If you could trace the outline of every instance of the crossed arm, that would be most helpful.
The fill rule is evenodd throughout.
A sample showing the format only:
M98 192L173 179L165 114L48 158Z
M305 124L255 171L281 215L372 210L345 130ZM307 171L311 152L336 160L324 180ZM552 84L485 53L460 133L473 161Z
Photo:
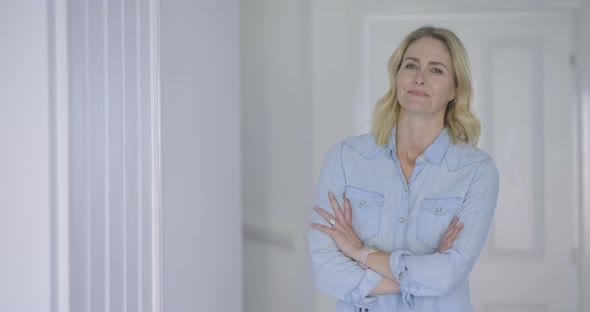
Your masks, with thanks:
M346 256L360 263L361 253L363 248L363 244L352 225L352 210L348 199L343 195L343 203L344 209L341 208L334 194L330 192L328 196L335 215L333 217L331 214L319 207L314 207L316 212L332 225L331 227L317 223L310 223L311 227L328 235L332 238L341 252ZM390 266L390 253L381 251L369 254L365 262L366 266L379 274L383 277L376 286L369 294L374 295L397 293L401 292L399 284ZM458 224L458 218L455 217L440 242L437 252L442 253L450 248L463 227L463 224Z

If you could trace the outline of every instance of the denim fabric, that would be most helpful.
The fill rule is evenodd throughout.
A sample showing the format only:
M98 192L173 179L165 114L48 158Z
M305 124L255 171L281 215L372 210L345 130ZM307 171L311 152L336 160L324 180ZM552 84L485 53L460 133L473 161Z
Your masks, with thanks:
M452 144L448 129L444 129L433 143L418 157L408 182L404 179L396 152L395 129L389 143L379 147L371 134L349 138L333 146L330 150L322 167L314 204L333 214L327 192L333 192L342 204L341 194L345 193L351 204L353 215L353 226L363 241L391 254L390 265L400 285L401 293L375 296L368 295L383 277L369 269L364 269L351 259L343 255L329 236L314 229L309 230L309 243L313 274L317 287L322 291L337 298L337 312L357 311L361 308L371 311L424 311L455 312L472 311L468 277L486 242L496 205L499 187L499 176L493 160L484 152L476 147L464 144ZM440 239L456 215L465 226L451 248L442 254L436 252ZM312 211L311 222L329 225L320 215Z

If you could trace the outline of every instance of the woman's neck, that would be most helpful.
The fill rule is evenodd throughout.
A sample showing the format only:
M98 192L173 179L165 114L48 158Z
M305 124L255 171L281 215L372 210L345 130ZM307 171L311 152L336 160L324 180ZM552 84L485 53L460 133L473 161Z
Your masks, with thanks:
M399 117L396 127L396 149L399 158L413 163L417 156L423 153L434 141L444 128L444 120L437 116L427 117L429 116L419 116L408 114L402 110Z

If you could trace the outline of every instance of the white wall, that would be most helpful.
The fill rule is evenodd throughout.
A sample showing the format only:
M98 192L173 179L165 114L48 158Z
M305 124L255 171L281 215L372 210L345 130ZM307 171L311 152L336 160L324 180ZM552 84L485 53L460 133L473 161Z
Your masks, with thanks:
M309 27L309 14L308 1L274 0L246 0L241 2L242 147L244 224L244 311L299 311L311 308L313 289L308 261L307 242L307 220L312 207L313 193L311 159L313 121L311 101Z
M216 1L212 0L188 1L160 1L161 75L161 127L163 242L163 311L242 311L242 284L240 139L239 4L237 0Z
M0 66L2 73L0 80L0 95L2 99L0 106L0 142L2 149L0 157L0 247L2 251L0 261L0 311L13 312L27 311L34 312L48 311L50 303L50 215L49 196L50 192L49 175L49 106L48 95L47 2L32 0L25 1L10 0L3 1L0 13L0 36L2 43L0 54Z

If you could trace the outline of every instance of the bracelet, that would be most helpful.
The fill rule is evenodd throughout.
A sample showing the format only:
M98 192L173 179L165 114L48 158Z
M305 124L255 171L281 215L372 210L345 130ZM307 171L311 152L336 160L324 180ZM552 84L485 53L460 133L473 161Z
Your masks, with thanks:
M366 263L369 254L378 253L376 252L380 251L372 246L366 246L362 248L360 258L358 264L365 269L369 268L368 267Z

